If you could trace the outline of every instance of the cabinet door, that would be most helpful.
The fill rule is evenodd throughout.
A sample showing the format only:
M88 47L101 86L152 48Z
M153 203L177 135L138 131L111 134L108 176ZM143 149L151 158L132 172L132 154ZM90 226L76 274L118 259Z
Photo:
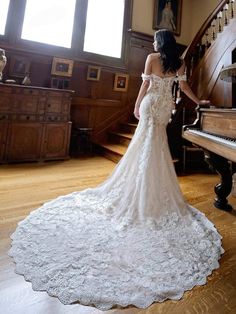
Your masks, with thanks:
M13 123L9 125L9 137L7 145L7 159L13 161L36 160L40 159L40 152L42 136L43 124L39 123Z
M8 123L0 123L0 161L3 161L4 160L5 152L6 143L7 133Z
M42 158L45 159L53 159L68 158L69 151L69 147L71 128L71 122L68 122L64 123L53 123L45 124L44 137L44 143L42 153Z

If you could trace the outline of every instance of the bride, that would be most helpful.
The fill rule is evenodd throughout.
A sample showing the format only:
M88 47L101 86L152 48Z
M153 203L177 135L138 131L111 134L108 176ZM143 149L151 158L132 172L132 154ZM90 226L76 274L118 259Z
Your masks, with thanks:
M31 281L34 290L46 290L49 295L58 297L63 304L70 304L76 302L86 305L92 305L102 310L106 310L116 305L122 306L133 305L140 308L146 308L154 302L161 302L167 299L179 300L184 292L198 285L205 285L207 276L215 269L219 267L218 261L224 251L221 245L221 237L214 226L201 212L187 204L180 190L170 154L166 134L166 127L172 113L172 86L175 80L179 81L182 91L197 104L208 102L195 97L186 80L184 63L177 54L177 48L174 36L167 29L155 32L154 43L155 53L149 55L146 61L142 84L136 102L134 112L139 121L136 131L126 153L105 182L95 188L91 188L59 197L45 204L20 222L12 237L12 247L9 252L16 264L16 272L25 276L26 281Z

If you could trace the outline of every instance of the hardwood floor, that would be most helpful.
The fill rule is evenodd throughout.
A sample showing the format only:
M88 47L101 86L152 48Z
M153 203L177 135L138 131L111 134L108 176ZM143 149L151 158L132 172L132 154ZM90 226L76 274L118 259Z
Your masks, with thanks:
M58 196L89 187L95 186L104 180L111 172L115 165L113 162L102 157L93 156L65 161L9 165L0 165L0 195L1 199L0 206L0 313L5 314L65 314L69 313L84 314L96 314L100 313L119 314L184 314L215 314L236 313L236 210L229 213L214 208L212 204L214 196L213 187L218 181L218 176L211 174L195 174L178 177L183 192L189 203L205 213L208 218L214 223L223 237L223 244L225 252L220 262L221 266L209 277L206 285L196 287L192 290L185 293L184 297L179 301L168 301L154 304L147 309L143 310L132 307L121 309L117 308L104 312L98 310L92 307L88 307L77 304L64 306L57 298L50 297L44 292L36 292L32 290L31 283L25 281L23 277L14 273L14 262L6 253L10 247L10 234L15 230L17 223L23 219L33 210L45 202ZM230 203L236 208L236 198L229 197Z

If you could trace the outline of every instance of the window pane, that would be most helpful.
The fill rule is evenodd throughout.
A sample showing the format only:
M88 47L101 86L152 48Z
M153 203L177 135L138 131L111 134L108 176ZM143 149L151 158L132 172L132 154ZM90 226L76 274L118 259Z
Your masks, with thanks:
M120 58L121 56L122 40L125 0L88 0L88 8L87 15L85 36L84 47L84 51L96 53L98 54Z
M0 34L3 35L5 34L5 29L7 16L8 12L9 4L10 0L1 0L0 5L1 3L0 14Z
M34 0L27 0L22 33L22 39L25 39L48 44L64 47L70 48L71 44L72 34L74 18L75 4L76 0L64 1L66 0L42 0L38 1Z

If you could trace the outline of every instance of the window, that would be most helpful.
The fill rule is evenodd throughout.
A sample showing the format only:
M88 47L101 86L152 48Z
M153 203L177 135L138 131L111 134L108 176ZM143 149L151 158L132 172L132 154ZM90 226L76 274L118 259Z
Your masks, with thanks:
M73 28L74 17L75 7L76 0L64 1L66 0L42 0L38 1L32 0L27 0L26 5L22 34L21 38L33 41L69 48L71 47L72 34Z
M108 0L88 0L88 5L87 14L85 35L84 46L84 51L90 52L103 55L119 58L121 57L122 42L123 32L124 10L125 6L125 0L118 0L114 1Z
M39 0L0 0L1 5L0 14L0 42L4 49L4 43L8 42L8 48L12 48L18 50L38 53L76 60L76 59L103 64L108 64L112 66L124 67L126 59L124 53L128 51L125 44L128 33L124 31L130 29L132 17L131 13L133 0Z
M0 17L0 35L4 35L5 33L5 29L7 17L9 5L10 0L1 0Z

